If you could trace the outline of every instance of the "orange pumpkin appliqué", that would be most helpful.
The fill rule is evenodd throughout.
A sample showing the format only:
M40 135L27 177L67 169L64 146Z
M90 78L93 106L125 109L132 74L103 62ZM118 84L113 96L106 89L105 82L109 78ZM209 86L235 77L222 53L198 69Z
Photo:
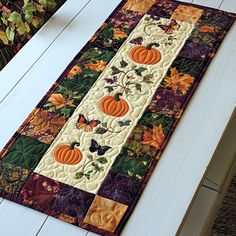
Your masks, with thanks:
M130 50L129 55L132 60L137 63L142 64L152 65L157 63L160 61L162 56L161 55L160 51L155 48L151 48L156 45L160 46L159 45L155 43L152 43L146 46L140 46L142 45L136 46L134 47Z
M73 165L78 164L82 159L82 154L79 148L76 147L80 145L78 142L75 142L70 145L71 144L62 144L56 147L53 153L53 157L54 157L56 161L62 164Z
M116 117L121 117L125 115L128 111L129 110L129 106L127 102L119 96L123 95L119 93L114 96L107 96L103 97L99 104L100 108L105 114Z
M213 33L215 31L213 26L209 26L205 25L205 26L200 27L200 32L207 33Z

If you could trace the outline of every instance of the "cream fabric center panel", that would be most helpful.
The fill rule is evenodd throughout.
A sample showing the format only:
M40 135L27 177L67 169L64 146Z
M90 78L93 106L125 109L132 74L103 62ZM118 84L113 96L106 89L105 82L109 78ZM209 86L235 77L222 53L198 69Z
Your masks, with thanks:
M151 19L149 15L145 15L126 40L108 65L105 71L101 74L88 93L81 102L41 160L35 171L40 174L69 185L96 194L99 188L115 159L120 152L129 135L136 125L152 98L156 90L193 29L194 25L183 22L178 22L180 28L174 31L171 35L174 39L170 45L168 44L170 35L163 30L159 25L170 25L170 19L161 18L159 19ZM80 142L79 148L82 153L82 159L78 164L72 165L62 164L56 161L53 154L55 149L62 144L70 144L74 142ZM149 46L159 51L160 60L155 64L141 64L136 62L130 52L136 45L131 42L135 39L140 39L142 36L142 45ZM124 99L128 105L128 112L123 116L117 117L106 114L102 111L99 104L102 99L107 96L113 96L122 92L121 99ZM101 156L106 158L107 162L102 165L103 170L91 173L90 178L76 178L76 172L81 171L88 171L94 167L91 159L97 158L98 153L90 150L92 140L96 140L99 145L111 147ZM94 129L92 132L85 132L84 129L77 129L76 125L81 113L89 120L98 120L105 124L112 132L107 132L103 134L97 134ZM108 84L106 78L111 78L116 81L114 90L109 92L107 88ZM124 61L128 64L122 69L124 73L119 73L114 76L114 67L119 68ZM118 122L128 122L128 126L121 127L117 128ZM124 80L131 80L125 92ZM139 68L142 68L139 77L134 70ZM148 83L143 80L148 75L152 83ZM158 61L158 58L152 58L152 61ZM136 86L141 84L141 88Z

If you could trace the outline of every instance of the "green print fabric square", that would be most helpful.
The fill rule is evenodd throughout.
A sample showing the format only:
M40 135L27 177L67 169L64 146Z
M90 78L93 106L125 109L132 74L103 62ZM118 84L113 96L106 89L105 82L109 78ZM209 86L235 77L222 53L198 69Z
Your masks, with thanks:
M203 15L201 17L197 23L189 39L189 41L190 39L193 43L206 45L213 48L220 41L218 40L222 40L222 31L223 33L227 24L230 24L231 19L229 18L225 12L220 11L216 12L215 10L211 9L207 9Z
M142 179L145 175L150 164L152 160L152 159L151 155L142 153L135 152L132 148L128 149L129 148L123 148L123 149L116 159L112 166L112 171L122 173L128 176L135 177L139 179Z
M201 60L197 60L186 58L181 57L177 57L174 61L172 65L172 68L176 68L176 69L178 73L182 73L184 75L189 75L193 77L194 78L198 78L198 77L205 62ZM172 73L167 73L167 75L171 74Z
M46 151L48 149L49 145L45 144L26 136L20 135L9 149L5 155L4 154L3 160L10 163L32 170L35 168L41 159L43 155Z
M11 197L11 195L18 196L22 187L31 173L31 171L27 169L16 166L12 164L2 161L0 161L0 193L1 191L4 195L5 196Z
M43 105L43 109L47 110L50 112L54 112L65 117L69 118L72 114L75 109L80 103L83 98L87 93L99 76L105 69L108 63L114 55L116 53L94 47L90 47L82 56L79 60L78 64L74 65L70 70L65 78L58 87L49 98L47 102Z
M151 128L154 128L152 127L162 125L163 131L166 134L170 128L171 125L174 119L173 117L163 115L159 115L155 113L150 112L146 111L139 121L138 124Z

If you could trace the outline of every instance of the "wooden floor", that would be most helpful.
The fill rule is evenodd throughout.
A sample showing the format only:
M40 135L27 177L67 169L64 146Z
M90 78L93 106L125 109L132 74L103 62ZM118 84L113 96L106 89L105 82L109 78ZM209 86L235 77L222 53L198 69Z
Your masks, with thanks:
M162 157L138 204L122 234L126 236L171 236L175 235L204 176L216 148L236 105L236 25L234 25L209 68L206 74L169 143L167 148ZM23 49L0 73L0 150L4 145L46 92L62 71L98 28L121 0L69 0L56 14L36 35ZM84 230L9 201L0 199L0 236L32 236L36 235L45 236L75 236L90 236L95 235ZM236 13L236 0L187 0L183 2L190 2ZM201 191L210 191L201 186ZM186 145L180 146L180 141ZM208 192L210 196L214 192ZM209 207L208 203L205 208Z

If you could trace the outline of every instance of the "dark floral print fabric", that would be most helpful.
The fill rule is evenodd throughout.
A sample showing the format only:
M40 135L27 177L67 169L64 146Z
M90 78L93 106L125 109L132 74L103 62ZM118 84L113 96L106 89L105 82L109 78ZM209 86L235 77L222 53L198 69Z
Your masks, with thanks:
M2 196L8 199L14 200L19 194L21 189L29 176L32 172L30 170L13 165L13 164L2 161L0 161L0 191Z
M21 190L19 198L19 202L26 206L30 207L39 211L49 214L52 206L57 196L60 191L62 184L58 182L36 173L33 173L27 181Z
M139 186L141 182L139 178L137 178L129 176L124 175L120 173L110 172L105 179L103 183L98 192L98 195L127 205L131 204L132 201L135 196Z
M71 188L71 186L65 185L64 185L59 194L52 208L52 213L50 214L57 215L57 217L62 217L62 214L66 215L75 219L75 221L79 221L83 220L94 198L94 194L89 193L75 188Z

